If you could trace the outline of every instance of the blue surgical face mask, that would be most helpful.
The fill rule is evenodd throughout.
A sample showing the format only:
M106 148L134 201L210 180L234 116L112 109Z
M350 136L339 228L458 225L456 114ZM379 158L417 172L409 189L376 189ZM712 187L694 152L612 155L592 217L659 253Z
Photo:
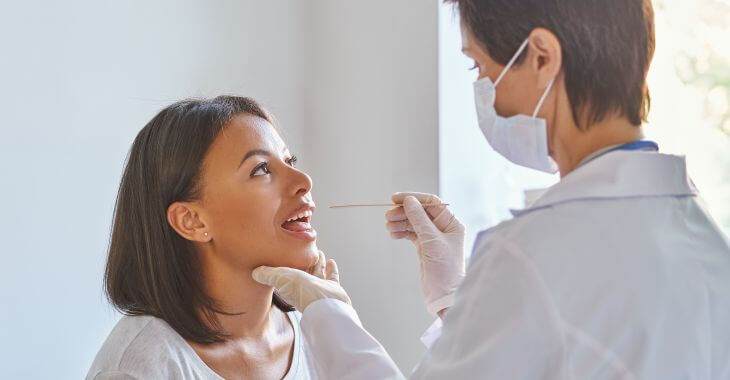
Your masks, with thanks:
M555 80L551 80L539 101L532 116L526 115L517 115L507 118L498 115L494 107L496 98L496 87L528 44L529 38L521 46L494 83L487 77L477 80L474 84L476 107L479 125L482 132L493 149L515 164L549 173L554 173L558 172L558 166L548 153L547 125L545 119L536 118Z

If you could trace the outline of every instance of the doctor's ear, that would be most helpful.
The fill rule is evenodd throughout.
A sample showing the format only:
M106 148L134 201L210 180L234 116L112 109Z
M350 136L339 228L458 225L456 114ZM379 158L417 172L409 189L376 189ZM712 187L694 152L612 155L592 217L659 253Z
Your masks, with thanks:
M562 51L560 42L556 35L547 29L543 28L536 28L530 33L529 40L529 51L526 64L538 75L538 81L537 85L541 88L545 88L551 80L556 79L561 70L562 64Z
M170 225L179 235L188 240L195 242L208 242L213 238L206 225L201 218L194 204L187 202L174 202L167 208L167 220Z

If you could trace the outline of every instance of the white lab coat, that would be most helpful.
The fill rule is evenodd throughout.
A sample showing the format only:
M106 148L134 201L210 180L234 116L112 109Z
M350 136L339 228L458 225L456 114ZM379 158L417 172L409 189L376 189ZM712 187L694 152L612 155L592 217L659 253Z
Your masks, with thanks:
M446 313L441 333L411 376L418 379L578 379L685 379L730 380L730 242L701 205L697 192L687 175L684 157L641 151L613 151L580 167L546 192L533 206L515 213L515 218L479 234L464 280L456 294L454 306ZM340 301L322 300L312 304L303 313L302 328L321 375L329 379L371 379L403 377L382 346L363 329L353 309Z

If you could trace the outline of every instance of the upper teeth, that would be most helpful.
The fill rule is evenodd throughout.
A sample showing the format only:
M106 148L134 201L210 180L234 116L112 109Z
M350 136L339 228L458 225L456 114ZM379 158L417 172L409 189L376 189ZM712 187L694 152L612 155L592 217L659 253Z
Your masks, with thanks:
M310 217L313 215L312 211L308 210L306 211L304 211L293 217L287 220L287 222L296 221L294 220L300 219L306 217Z

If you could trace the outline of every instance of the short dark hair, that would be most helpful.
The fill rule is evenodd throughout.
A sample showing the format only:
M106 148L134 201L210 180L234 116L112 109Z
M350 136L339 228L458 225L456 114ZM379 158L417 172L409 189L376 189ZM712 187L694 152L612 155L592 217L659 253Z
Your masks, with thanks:
M562 44L563 69L567 94L572 106L572 115L579 128L586 129L615 112L627 118L636 127L646 120L650 107L650 97L646 82L646 77L655 48L654 15L651 0L444 0L457 6L462 21L496 62L505 65L534 28L543 27L553 32ZM520 63L527 57L524 52L516 62Z
M213 99L189 99L172 104L161 111L138 133L128 155L117 197L104 280L106 295L112 305L126 315L150 315L163 319L185 339L204 344L225 341L226 335L221 329L215 313L229 314L217 308L216 301L205 293L200 263L193 244L176 233L168 223L166 215L169 205L177 201L190 201L199 199L201 192L200 180L204 156L219 133L237 114L250 114L264 119L274 124L273 117L253 99L233 96L220 96ZM274 293L273 304L283 311L295 310Z

